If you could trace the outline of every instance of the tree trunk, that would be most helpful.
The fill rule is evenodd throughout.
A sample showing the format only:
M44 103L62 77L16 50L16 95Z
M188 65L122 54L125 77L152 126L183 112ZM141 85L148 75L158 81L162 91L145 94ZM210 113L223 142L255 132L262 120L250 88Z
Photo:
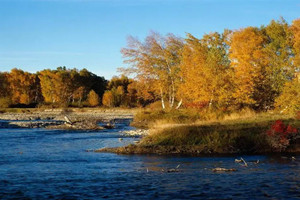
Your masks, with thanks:
M175 90L174 81L172 78L172 93L171 106L173 109L175 98Z
M209 111L211 108L213 99L211 99L209 103Z
M163 92L161 88L161 99L162 109L165 109L165 105L163 96Z
M179 109L182 104L182 99L181 99L176 108L177 109Z

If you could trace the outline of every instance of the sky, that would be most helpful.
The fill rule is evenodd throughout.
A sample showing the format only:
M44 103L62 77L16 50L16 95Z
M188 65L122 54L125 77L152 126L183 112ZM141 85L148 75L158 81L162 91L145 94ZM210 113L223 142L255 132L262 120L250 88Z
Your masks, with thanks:
M124 67L123 60L120 50L127 45L126 38L131 35L142 40L153 30L162 34L172 33L178 36L185 37L186 33L190 33L199 38L204 34L217 31L222 33L225 28L233 30L249 26L257 26L266 25L273 19L278 20L281 16L289 23L300 17L300 0L0 0L0 71L9 71L13 68L17 68L34 73L44 69L55 69L60 66L81 69L85 68L94 73L107 79L119 74L117 68Z

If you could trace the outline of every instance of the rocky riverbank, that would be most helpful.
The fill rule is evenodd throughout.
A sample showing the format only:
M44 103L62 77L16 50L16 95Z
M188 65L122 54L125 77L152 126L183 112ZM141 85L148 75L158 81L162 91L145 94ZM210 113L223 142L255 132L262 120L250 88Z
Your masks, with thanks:
M132 136L130 137L141 136L145 136L149 134L149 130L143 129L138 129L134 130L124 131L119 132L126 136Z
M62 109L50 109L46 110L41 110L32 112L16 113L0 113L0 128L40 128L57 129L80 130L101 130L106 128L113 127L116 119L121 120L129 120L133 118L134 113L129 111L125 111L94 110L88 110L84 112L67 112ZM101 121L106 126L98 126Z

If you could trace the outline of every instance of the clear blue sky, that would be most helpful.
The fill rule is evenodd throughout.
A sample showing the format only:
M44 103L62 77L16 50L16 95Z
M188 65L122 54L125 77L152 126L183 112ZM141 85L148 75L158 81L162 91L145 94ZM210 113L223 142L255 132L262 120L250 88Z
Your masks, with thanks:
M266 25L273 19L279 19L280 15L290 23L295 19L300 17L300 0L294 0L166 0L162 1L156 0L0 0L0 71L9 71L15 67L26 71L35 72L47 68L54 69L59 66L63 66L80 69L85 68L94 73L109 79L114 75L118 75L116 68L124 66L120 49L126 46L126 39L129 34L142 39L152 30L165 34L170 32L183 37L187 31L200 38L205 33L216 31L222 32L224 28L236 29L248 26L255 26Z

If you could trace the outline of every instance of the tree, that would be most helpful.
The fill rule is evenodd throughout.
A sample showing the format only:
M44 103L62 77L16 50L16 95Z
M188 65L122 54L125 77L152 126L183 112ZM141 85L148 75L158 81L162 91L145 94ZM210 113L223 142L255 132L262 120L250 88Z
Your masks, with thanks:
M19 69L13 68L7 77L8 84L9 82L9 86L11 97L12 103L17 104L26 104L35 103L38 101L40 93L39 88L39 83L36 75L34 74L29 73Z
M294 20L292 25L290 29L292 31L293 37L293 49L294 59L294 63L298 68L299 71L300 61L300 19L295 19L297 20Z
M78 80L80 86L84 86L86 91L83 95L85 99L88 91L93 90L97 93L100 99L102 99L102 98L107 86L107 81L102 77L96 75L90 72L86 69L83 69L79 71L79 75Z
M183 46L183 42L181 39L170 34L165 37L162 36L157 33L152 32L149 36L147 36L144 42L140 42L138 39L131 37L128 38L128 47L121 50L121 52L126 60L124 62L131 65L122 71L128 74L134 74L137 80L145 83L150 82L152 83L152 87L154 88L156 93L160 95L163 110L165 107L165 98L169 99L169 106L173 107L175 102L178 85L180 78L178 75L179 70L180 56L180 52Z
M276 106L281 112L285 112L292 113L300 110L300 73L297 73L293 80L286 83L284 87L283 91L280 96L276 99Z
M110 107L114 107L114 101L112 91L107 90L107 92L106 90L103 96L102 103L104 106Z
M92 90L97 93L98 96L102 97L106 86L106 82L104 78L96 75L84 69L80 71L76 69L67 69L64 67L59 67L55 70L44 70L39 72L39 76L41 84L42 92L46 103L54 103L62 105L67 105L72 102L73 103L77 102L80 107L82 101L86 100L88 93L88 91Z
M93 90L91 90L88 95L87 100L90 106L94 107L99 105L100 102L98 94Z
M7 97L11 94L9 94L9 90L8 86L9 88L8 77L8 73L1 73L0 71L0 97Z
M43 96L46 103L57 103L61 105L66 104L68 104L71 100L74 89L73 85L74 83L72 80L70 71L69 71L61 67L56 70L49 70L49 69L39 72L39 77Z
M265 95L265 99L260 99L265 102L265 106L268 106L269 108L273 107L274 101L282 91L286 81L291 80L294 75L294 70L293 63L291 58L292 46L291 40L292 36L289 26L285 20L282 17L279 21L272 20L268 26L261 28L263 33L266 37L263 52L264 50L267 60L265 69L266 73L265 80L265 85L269 85L267 90L263 91ZM264 105L257 100L261 97L256 97L257 101L262 105Z
M264 96L265 92L269 90L268 84L265 83L267 72L265 67L267 63L267 55L263 49L266 38L258 28L252 27L248 27L233 33L230 42L229 57L231 61L231 65L234 69L235 76L234 77L234 81L236 89L233 95L236 101L236 103L242 106L254 106L258 104L257 106L261 107L263 105L259 105L259 101L263 103L269 96ZM260 101L262 98L264 100Z
M9 87L7 78L8 74L6 73L1 73L0 71L0 106L1 108L5 108L9 107L11 103L11 99L9 91Z
M129 107L130 105L129 99L128 96L128 87L133 80L123 75L120 77L115 76L108 82L107 86L107 90L104 94L103 99L102 101L103 105L110 107L115 107L124 106Z
M221 35L217 33L211 33L204 36L202 40L196 38L190 34L187 35L186 44L184 47L182 55L182 59L180 67L181 72L180 73L183 80L179 91L186 105L195 106L199 107L200 106L206 105L210 107L215 106L213 107L223 106L227 104L230 98L232 84L231 83L231 70L226 53L225 35Z
M86 86L79 86L73 93L73 102L77 102L79 107L80 106L82 105L82 102L85 97L87 92L85 91L87 91L85 87Z

